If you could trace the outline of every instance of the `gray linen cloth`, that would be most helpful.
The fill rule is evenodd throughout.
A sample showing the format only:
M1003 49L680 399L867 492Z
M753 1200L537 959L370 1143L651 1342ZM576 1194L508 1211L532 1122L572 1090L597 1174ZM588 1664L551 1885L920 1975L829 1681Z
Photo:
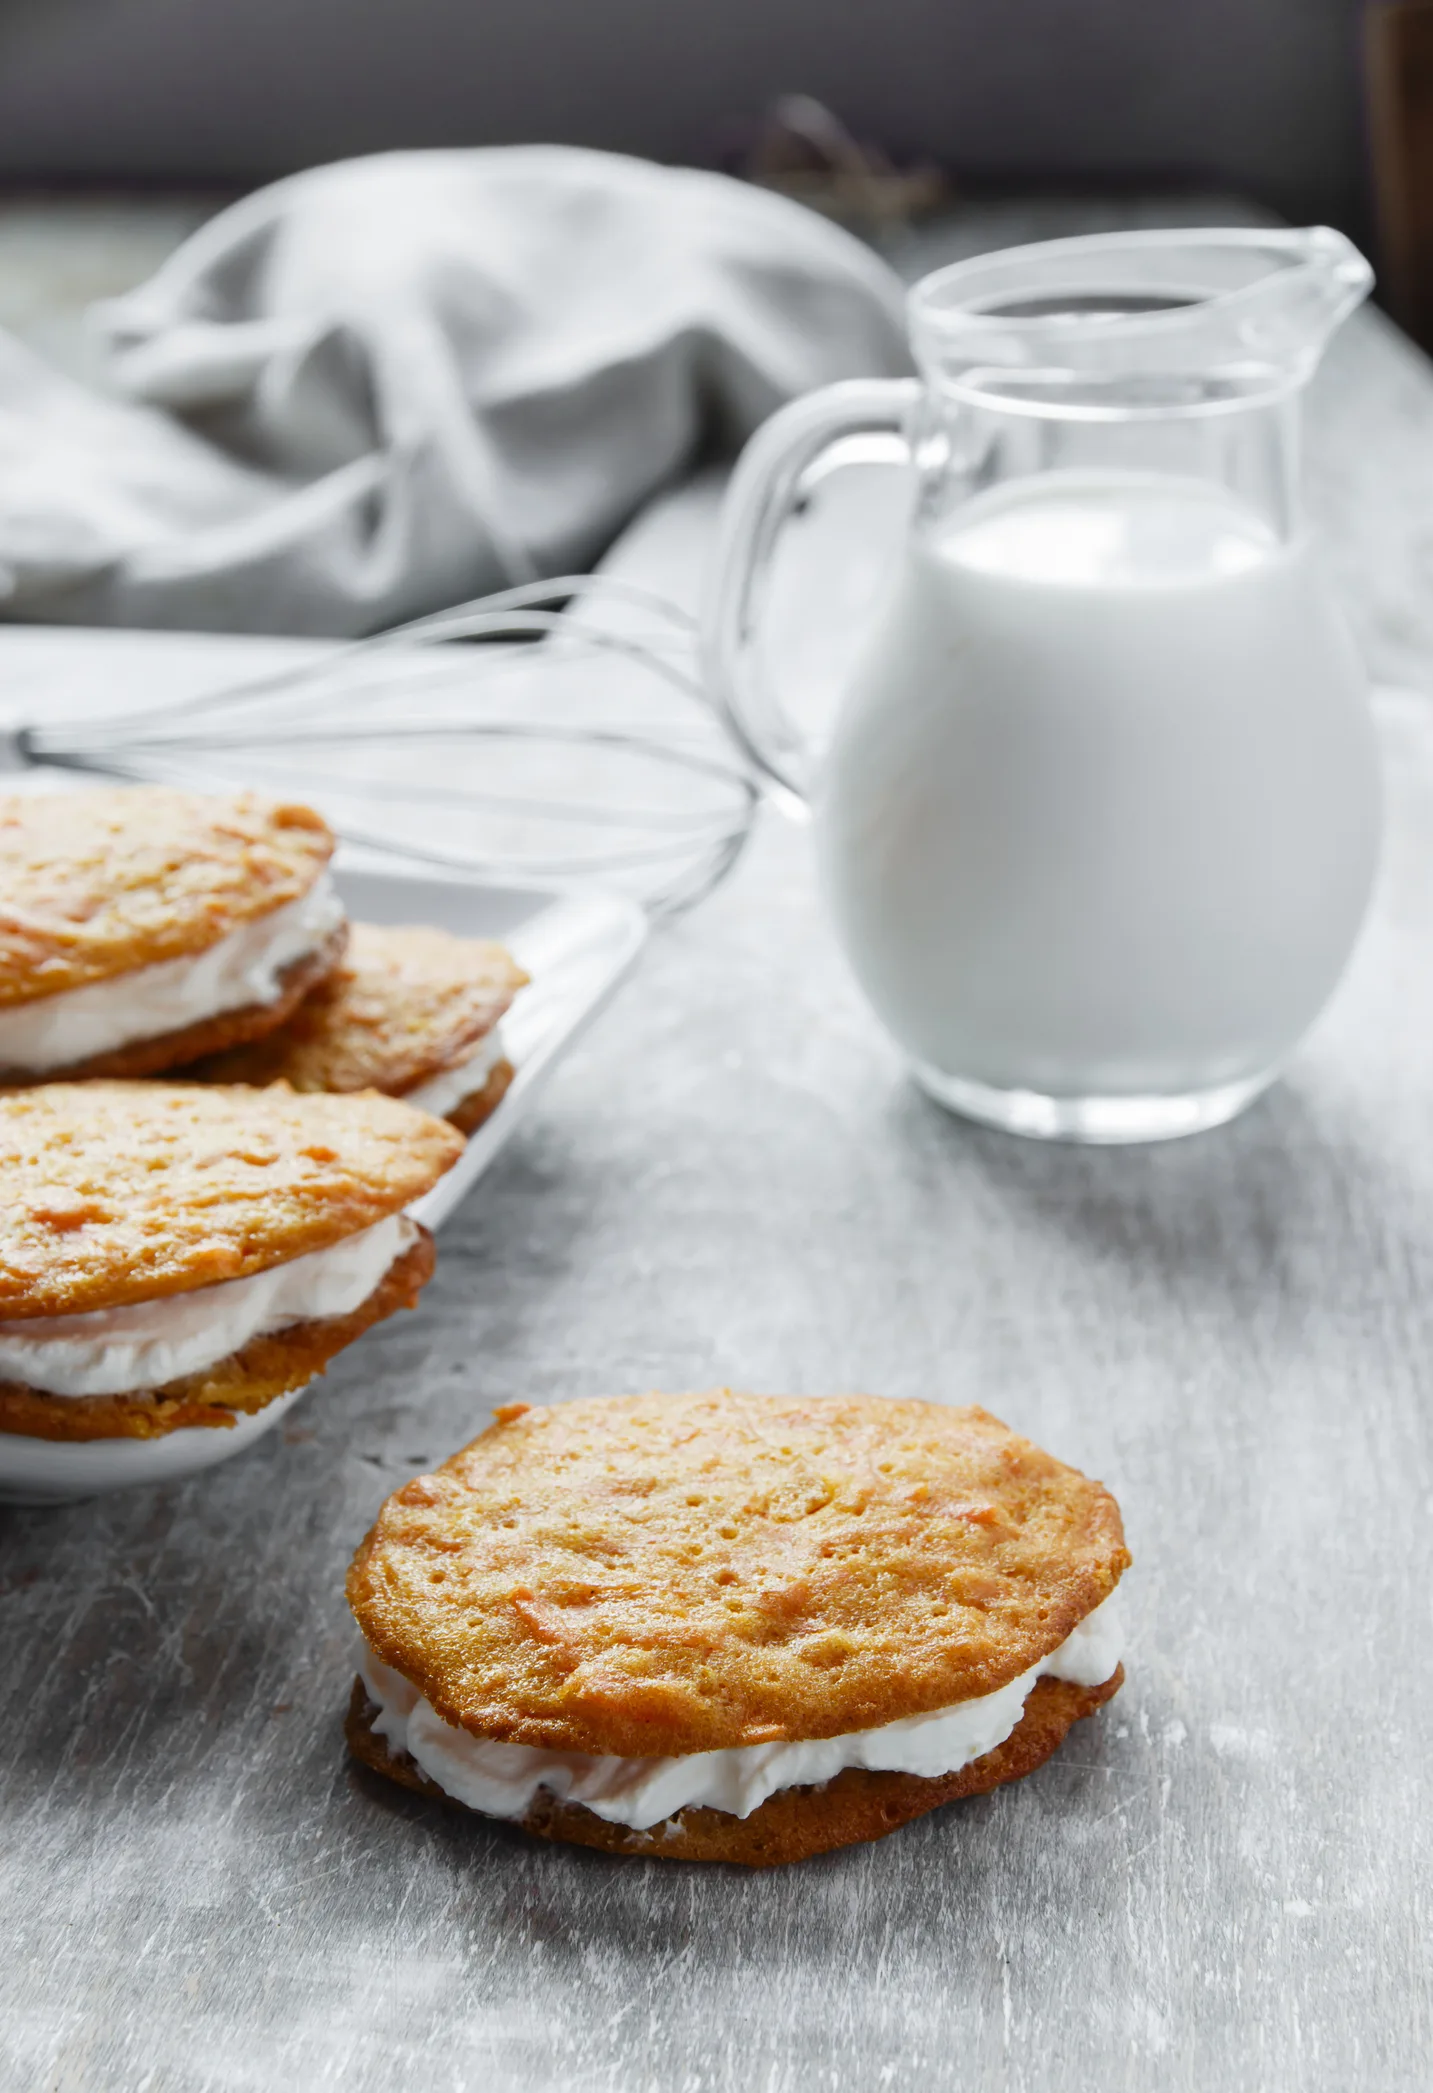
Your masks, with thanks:
M832 379L907 368L898 280L860 243L797 205L727 178L562 147L394 154L310 171L256 193L203 226L141 289L100 309L116 397L86 391L0 336L0 616L24 620L341 636L358 635L515 582L585 569L649 498L715 445L733 448L782 401Z

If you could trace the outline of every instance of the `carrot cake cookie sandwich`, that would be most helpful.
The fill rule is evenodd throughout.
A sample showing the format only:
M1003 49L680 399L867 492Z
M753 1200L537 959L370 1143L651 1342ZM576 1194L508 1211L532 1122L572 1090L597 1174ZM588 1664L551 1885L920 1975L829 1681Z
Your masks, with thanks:
M280 1024L342 957L346 915L327 872L335 838L317 813L244 794L223 798L159 788L125 787L63 794L11 795L0 800L0 1083L15 1084L80 1075L140 1076L170 1070L203 1054L260 1036Z
M619 1853L766 1866L873 1839L947 1802L1018 1779L1042 1764L1073 1725L1115 1694L1123 1677L1113 1595L1129 1559L1113 1497L980 1410L863 1398L795 1399L722 1392L587 1400L549 1408L508 1407L474 1444L390 1497L349 1571L348 1597L365 1640L347 1728L355 1756L398 1782L541 1835Z
M444 1122L376 1094L336 1097L155 1082L98 1080L41 1085L0 1094L0 1432L57 1440L151 1438L185 1427L225 1427L306 1385L371 1325L415 1302L435 1263L431 1237L404 1212L462 1153L462 1138Z

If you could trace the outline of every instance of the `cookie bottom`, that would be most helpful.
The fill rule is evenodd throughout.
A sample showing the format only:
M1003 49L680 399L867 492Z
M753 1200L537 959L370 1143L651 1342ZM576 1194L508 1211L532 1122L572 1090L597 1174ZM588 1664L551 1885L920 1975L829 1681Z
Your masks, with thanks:
M145 1393L77 1398L49 1395L21 1384L0 1382L0 1432L63 1441L156 1437L187 1427L232 1428L237 1414L251 1414L323 1374L330 1360L375 1324L405 1307L414 1307L436 1264L432 1235L422 1229L417 1240L395 1260L370 1296L347 1315L303 1321L259 1338L205 1370Z
M949 1801L984 1793L1031 1773L1051 1756L1075 1722L1092 1714L1118 1691L1124 1676L1122 1666L1102 1685L1084 1687L1047 1677L1038 1680L1026 1700L1021 1721L1001 1745L958 1771L931 1779L899 1772L846 1769L825 1785L780 1789L744 1819L707 1807L690 1807L646 1830L634 1831L542 1791L520 1827L538 1837L596 1848L613 1854L730 1863L755 1868L787 1864L842 1847L876 1840ZM346 1723L348 1749L364 1764L404 1786L465 1809L425 1775L406 1753L395 1753L371 1726L378 1711L361 1679L356 1678Z
M340 924L317 950L292 962L278 977L278 993L273 1001L221 1012L173 1031L34 1076L5 1074L5 1083L27 1085L95 1077L138 1078L181 1069L199 1057L259 1039L287 1021L310 991L329 975L343 957L348 937L348 925Z
M483 1087L464 1098L444 1117L465 1136L470 1136L486 1121L502 1100L514 1079L515 1070L506 1058L498 1061L489 1072Z

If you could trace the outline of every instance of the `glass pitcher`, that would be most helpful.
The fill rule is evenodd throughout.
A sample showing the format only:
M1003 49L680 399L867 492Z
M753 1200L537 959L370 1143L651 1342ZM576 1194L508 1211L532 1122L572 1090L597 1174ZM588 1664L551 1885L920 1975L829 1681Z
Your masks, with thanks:
M1299 399L1333 330L1371 286L1369 266L1334 230L1121 233L1031 246L947 267L915 287L908 311L920 380L839 384L793 403L759 431L740 461L728 496L704 637L707 676L736 733L770 778L811 803L824 891L858 981L930 1094L961 1113L1025 1135L1130 1142L1192 1132L1232 1118L1272 1080L1335 987L1359 932L1375 872L1381 811L1375 745L1359 664L1303 527L1298 490ZM831 747L815 762L762 676L756 633L764 577L782 520L832 444L895 435L915 477L912 519L898 570L851 673Z

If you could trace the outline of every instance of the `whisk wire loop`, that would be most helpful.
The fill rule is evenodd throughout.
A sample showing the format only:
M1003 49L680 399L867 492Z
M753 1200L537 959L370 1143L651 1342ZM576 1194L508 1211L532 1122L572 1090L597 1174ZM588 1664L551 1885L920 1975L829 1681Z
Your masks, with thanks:
M651 590L607 576L571 576L517 586L172 705L15 731L12 749L20 761L93 774L224 789L262 781L312 794L343 837L385 854L491 878L601 878L634 887L654 916L691 908L726 877L746 847L762 791L709 699L696 664L696 625L687 612ZM333 760L324 768L309 761L320 750Z

